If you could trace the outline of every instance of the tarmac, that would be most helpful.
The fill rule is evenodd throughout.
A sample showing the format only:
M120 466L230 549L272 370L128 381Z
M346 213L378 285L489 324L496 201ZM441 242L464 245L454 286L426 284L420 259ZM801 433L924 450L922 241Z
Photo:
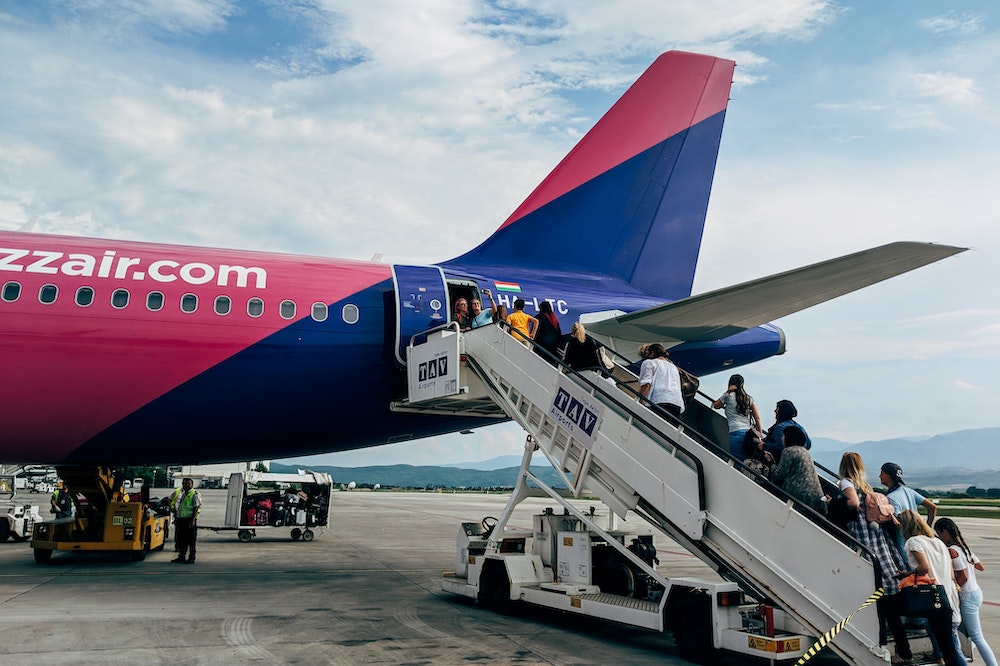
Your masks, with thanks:
M35 564L29 543L0 543L0 660L6 666L45 664L435 664L545 664L558 665L615 664L684 664L670 636L602 621L529 608L514 616L498 616L468 599L441 592L440 575L455 568L455 539L461 522L499 515L506 502L506 495L356 491L333 493L330 525L311 542L291 541L288 528L262 528L250 543L240 543L235 531L200 530L196 564L173 564L172 544L141 562L110 555L56 553L48 565ZM1000 521L968 518L956 520L987 569L978 576L987 598L980 615L988 642L1000 648ZM668 576L717 578L707 567L664 536L655 535L661 570ZM225 490L202 490L205 505L200 526L223 526ZM515 511L511 526L531 527L531 515L554 503L546 499L528 499ZM755 659L728 655L722 664L764 664ZM826 651L809 664L843 664ZM598 502L574 501L582 510L596 504L600 516L607 512ZM46 517L47 495L18 497L36 499Z

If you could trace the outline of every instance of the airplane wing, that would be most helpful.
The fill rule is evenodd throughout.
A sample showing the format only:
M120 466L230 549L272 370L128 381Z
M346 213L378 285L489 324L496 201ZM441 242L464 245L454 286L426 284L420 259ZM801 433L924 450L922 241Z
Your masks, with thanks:
M967 250L963 248L929 243L897 242L676 301L663 305L586 324L588 332L618 340L707 341L721 339L752 328Z

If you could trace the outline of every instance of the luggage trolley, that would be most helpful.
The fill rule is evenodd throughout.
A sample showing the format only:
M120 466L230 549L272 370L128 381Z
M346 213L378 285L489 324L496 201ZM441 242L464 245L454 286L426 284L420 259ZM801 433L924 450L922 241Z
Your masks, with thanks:
M251 541L259 530L288 529L291 540L313 541L315 534L327 528L332 487L331 477L325 473L306 472L299 474L277 474L250 471L231 474L228 487L225 524L221 529L237 530L239 540L245 543ZM265 484L269 487L257 487Z

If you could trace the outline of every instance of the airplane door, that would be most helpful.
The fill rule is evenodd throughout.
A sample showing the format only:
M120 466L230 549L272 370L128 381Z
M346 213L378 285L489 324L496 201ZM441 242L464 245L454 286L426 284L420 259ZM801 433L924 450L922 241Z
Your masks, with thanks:
M417 266L393 265L392 269L395 293L397 316L395 353L397 362L406 366L406 349L412 336L433 327L448 323L448 304L447 289L443 272L440 268L431 266Z

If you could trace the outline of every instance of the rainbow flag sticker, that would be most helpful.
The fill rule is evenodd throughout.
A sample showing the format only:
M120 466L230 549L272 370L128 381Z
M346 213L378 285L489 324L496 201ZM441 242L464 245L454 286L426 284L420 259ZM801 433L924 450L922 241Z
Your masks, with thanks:
M509 282L495 281L494 283L495 287L498 292L521 293L521 289L518 283Z

